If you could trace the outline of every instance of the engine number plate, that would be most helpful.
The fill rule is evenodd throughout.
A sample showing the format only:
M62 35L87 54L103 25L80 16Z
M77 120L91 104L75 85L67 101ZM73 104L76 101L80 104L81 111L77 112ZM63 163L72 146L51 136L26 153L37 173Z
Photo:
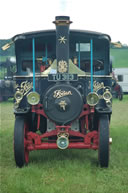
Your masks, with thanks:
M78 78L77 74L70 74L64 73L62 74L59 73L55 74L49 74L48 76L48 80L51 81L77 81L78 79Z

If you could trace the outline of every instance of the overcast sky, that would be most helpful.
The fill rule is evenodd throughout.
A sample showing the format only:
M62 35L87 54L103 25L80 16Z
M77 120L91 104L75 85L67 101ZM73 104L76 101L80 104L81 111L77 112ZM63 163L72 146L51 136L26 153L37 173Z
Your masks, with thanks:
M25 32L32 31L47 29L55 29L55 25L51 22L55 20L55 16L60 15L66 15L70 16L70 20L74 22L71 24L70 28L75 29L79 29L96 31L106 33L111 36L113 42L120 41L124 44L128 44L128 0L0 0L0 39L7 39L12 37L17 34Z

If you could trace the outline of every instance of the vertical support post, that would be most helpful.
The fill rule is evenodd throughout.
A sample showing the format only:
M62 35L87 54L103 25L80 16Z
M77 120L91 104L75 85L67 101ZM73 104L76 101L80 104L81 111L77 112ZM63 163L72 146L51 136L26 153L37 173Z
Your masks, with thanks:
M32 45L33 57L33 91L35 91L35 39L33 37L32 41Z
M47 57L48 55L47 44L45 46L45 52L46 62L46 66L48 64Z
M93 42L92 38L90 42L91 48L91 92L93 92Z
M80 69L80 43L79 41L78 48L78 65Z

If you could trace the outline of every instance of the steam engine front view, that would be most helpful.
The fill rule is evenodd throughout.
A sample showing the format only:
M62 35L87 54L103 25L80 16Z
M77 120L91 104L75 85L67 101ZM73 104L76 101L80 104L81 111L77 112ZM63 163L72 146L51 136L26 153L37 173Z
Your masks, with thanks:
M109 126L112 109L111 80L111 75L109 50L110 38L108 35L96 32L77 30L68 30L71 23L70 18L66 16L56 16L54 23L57 29L53 30L47 30L20 34L13 37L11 41L15 44L15 48L17 71L14 80L16 82L14 98L15 98L14 107L15 118L14 141L14 150L16 165L21 167L29 162L29 154L31 150L58 149L74 148L79 149L89 149L98 150L98 160L101 167L108 167L109 159L109 146L110 142L109 133Z

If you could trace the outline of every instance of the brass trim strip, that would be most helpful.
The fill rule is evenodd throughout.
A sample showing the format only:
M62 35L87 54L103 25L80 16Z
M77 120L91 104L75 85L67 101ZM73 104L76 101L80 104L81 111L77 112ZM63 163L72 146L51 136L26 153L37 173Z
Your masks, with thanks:
M25 78L23 77L29 78L33 78L33 76L31 75L16 75L12 77L17 78ZM103 78L112 78L112 75L93 75L93 77L97 77L101 78L105 77ZM35 77L38 77L36 78L41 77L43 78L44 76L44 78L49 76L47 75L37 75L39 74L35 75ZM78 77L91 77L91 75L78 75Z
M112 75L93 75L93 77L101 77L112 78ZM78 75L78 77L91 77L91 75Z

